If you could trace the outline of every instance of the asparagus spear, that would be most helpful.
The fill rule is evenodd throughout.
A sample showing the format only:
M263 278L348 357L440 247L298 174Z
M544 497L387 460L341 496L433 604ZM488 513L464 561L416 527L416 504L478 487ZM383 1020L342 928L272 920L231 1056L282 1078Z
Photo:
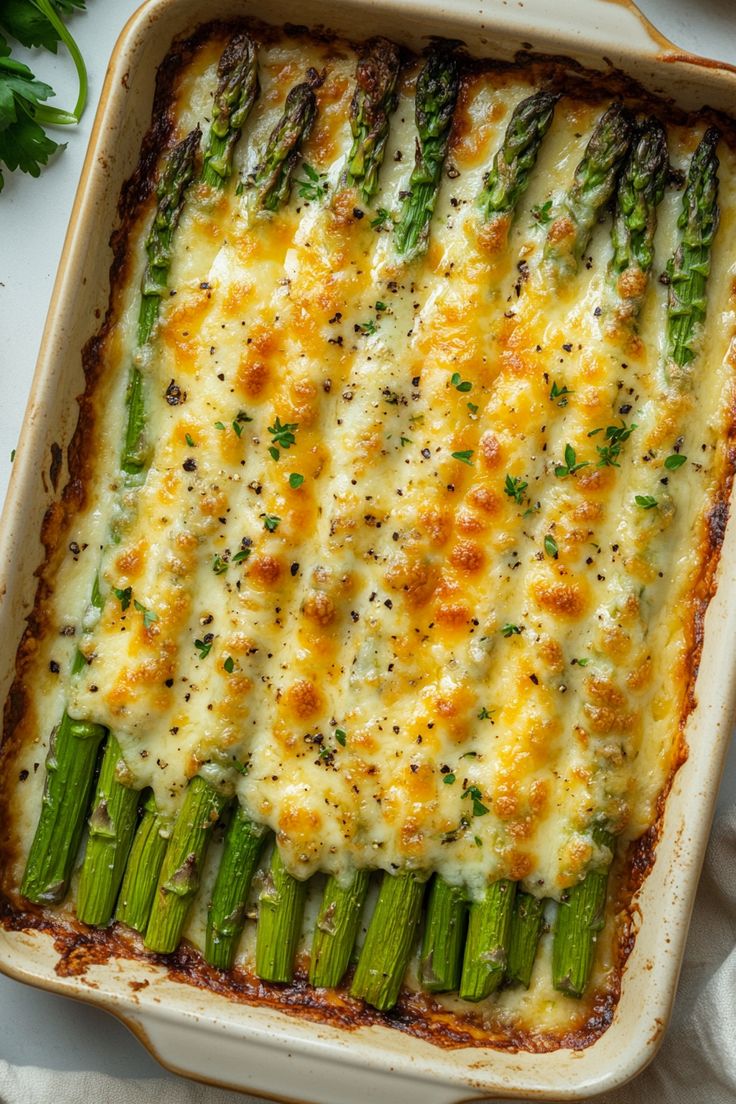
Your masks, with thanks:
M165 292L173 256L173 238L183 207L186 190L194 175L195 160L201 137L201 130L197 127L171 149L164 162L156 189L157 207L145 245L148 261L143 275L137 339L139 347L145 346L149 341L158 317L161 298ZM146 418L142 374L134 365L130 374L127 399L128 416L121 462L121 468L130 482L142 477L147 465L147 449L145 439Z
M224 808L227 800L217 789L200 776L196 776L189 782L182 807L176 819L159 878L150 918L145 935L145 945L149 950L161 953L171 953L178 946L190 906L199 885L200 874L213 828Z
M283 115L272 131L267 144L263 159L255 174L254 183L257 190L257 206L273 212L289 199L293 171L299 158L301 146L311 131L316 115L316 98L313 90L321 82L319 77L313 69L308 71L307 81L293 87L288 93Z
M232 172L232 159L235 146L258 94L258 71L255 45L249 35L241 33L233 36L225 48L218 64L218 85L215 92L210 133L203 161L202 179L204 183L220 189Z
M656 119L648 119L638 130L619 181L612 231L613 255L609 267L609 276L627 319L634 319L639 314L654 256L654 239L657 223L657 208L663 197L669 164L665 129Z
M384 875L379 894L352 982L351 995L383 1011L390 1010L396 1003L412 949L418 932L425 884L422 877L413 872L396 875Z
M348 883L343 886L335 876L328 878L314 932L311 952L309 976L310 983L317 987L336 987L340 983L348 965L358 932L371 877L367 870L357 870L352 875Z
M259 906L256 942L256 956L255 973L261 979L272 982L287 983L293 979L294 958L302 924L307 884L292 877L285 868L279 850L275 847L272 856L269 872L259 896Z
M667 267L669 282L666 346L666 372L669 380L680 383L687 375L687 367L697 356L697 343L706 312L705 290L710 269L711 249L719 221L718 192L718 160L716 149L720 134L716 127L711 127L704 134L691 160L678 226L681 232L679 244Z
M89 835L77 893L77 915L85 924L106 925L112 916L137 822L139 792L119 782L116 775L123 763L121 747L111 732L108 737L98 779L95 803L89 819Z
M587 985L594 960L598 934L604 925L608 873L615 846L615 839L604 827L595 826L592 833L594 842L599 846L608 850L611 857L600 867L589 872L582 881L565 892L560 902L555 926L552 959L553 984L556 989L571 996L581 997Z
M572 185L562 201L561 213L550 226L545 244L544 258L564 274L574 273L578 267L591 236L598 214L610 200L616 186L618 174L631 142L632 124L629 114L620 103L613 103L598 122L588 143L583 157L576 169Z
M459 88L459 67L457 57L445 46L436 46L431 52L417 79L415 106L415 115L418 134L414 168L410 177L408 191L396 230L396 249L410 260L426 249L430 224L438 193L442 169L448 145L453 115Z
M351 102L350 119L353 142L347 161L346 182L349 186L359 188L365 203L370 204L377 191L380 168L383 162L389 131L389 117L397 105L396 87L399 73L400 59L398 48L386 38L376 37L368 45L368 53L358 61L356 72L356 89Z
M522 985L528 989L544 921L544 900L522 891L517 891L512 915L506 975L506 979L509 983Z
M172 819L159 813L153 794L149 793L144 804L143 814L135 834L125 870L115 913L116 919L139 932L145 932L148 924L159 877L171 833Z
M237 805L225 834L224 846L209 908L206 935L205 960L219 969L228 969L232 966L245 922L245 907L251 883L267 834L265 826L252 823L242 806Z
M528 185L530 175L535 165L542 141L551 124L558 95L541 90L520 102L514 109L501 146L495 155L493 165L487 177L479 199L479 204L487 221L499 216L511 216Z
M463 999L476 1002L487 997L500 986L507 965L510 931L516 883L508 879L500 879L486 887L483 897L472 902L469 913L468 928L459 993Z
M452 991L457 989L460 981L463 948L467 914L467 897L464 887L452 885L436 874L433 880L426 910L424 935L420 957L420 979L424 988L430 991Z

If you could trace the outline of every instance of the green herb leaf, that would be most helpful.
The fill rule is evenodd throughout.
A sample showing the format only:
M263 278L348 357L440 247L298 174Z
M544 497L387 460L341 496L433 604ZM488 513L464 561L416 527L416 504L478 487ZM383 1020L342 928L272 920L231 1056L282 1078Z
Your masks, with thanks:
M197 447L196 444L189 433L185 433L185 438L186 444L191 448Z
M466 450L464 451L454 452L451 454L453 459L455 459L469 466L472 466L472 462L473 450Z
M636 505L643 509L648 510L657 506L657 499L650 495L635 495L635 501Z
M376 230L388 229L388 224L392 223L392 219L389 211L384 208L377 208L376 215L370 222L371 227Z
M558 559L558 547L553 537L549 534L544 537L544 547L547 554L554 559Z
M290 474L288 480L290 487L294 489L298 489L303 484L304 480L304 476L295 472Z
M520 635L522 631L521 627L517 625L509 623L507 623L502 627L501 632L507 639L513 635Z
M213 559L212 568L213 572L218 576L227 572L229 564L227 559L223 556L216 554Z
M295 183L297 187L299 197L309 201L318 202L324 198L328 189L328 183L326 179L326 174L320 173L310 165L305 162L302 167L307 179L296 179Z
M552 212L552 200L548 199L543 205L533 205L530 212L532 217L532 226L543 227L547 225L551 222L553 217Z
M114 594L120 603L122 612L125 612L130 606L132 595L132 587L128 586L127 588L121 589L113 587L112 589Z
M451 377L451 384L458 392L467 393L472 390L472 382L467 380L463 380L459 372L454 372Z
M275 515L264 514L259 515L264 519L264 528L270 532L275 532L281 520L281 518Z
M367 322L361 323L357 323L355 326L355 332L365 335L374 335L377 331L377 326L374 320L368 320Z
M504 490L505 494L512 498L519 505L523 504L524 497L524 493L527 489L528 483L521 478L507 474L505 479Z
M471 402L467 402L467 407L472 415L476 415L478 411L478 405Z
M235 666L233 656L227 656L223 662L223 666L226 672L229 674L233 673L234 667Z
M482 795L481 790L476 785L471 785L462 793L462 799L469 797L472 799L473 810L473 816L481 816L487 814L489 810L481 801Z
M559 387L555 380L553 381L549 396L550 400L555 401L559 407L565 407L568 403L568 396L575 394L574 390L569 389L565 386Z
M576 452L572 445L568 443L565 447L564 456L564 463L555 467L554 472L556 477L562 478L573 474L584 467L589 465L590 461L577 462Z
M343 747L347 746L346 745L346 741L347 735L345 731L341 728L336 728L334 733L336 741Z
M673 471L677 469L687 462L687 457L681 454L673 453L666 458L664 462L664 467L668 470Z
M452 784L456 781L456 777L454 773L448 773L443 776L443 780L444 784L448 785Z
M496 710L494 709L488 710L486 706L482 706L477 715L477 718L481 720L491 719ZM474 757L478 753L469 752L460 758L467 756L470 757Z
M148 629L154 622L158 621L158 616L154 611L147 608L138 601L139 600L133 599L134 608L143 615L144 628Z
M213 638L212 634L207 634L204 640L200 639L195 639L194 646L198 651L200 659L205 659L209 654L212 648Z
M268 431L272 436L272 443L268 451L274 460L278 460L280 455L279 449L287 450L296 443L295 432L298 428L298 423L281 423L279 417L276 417L273 426L268 426Z

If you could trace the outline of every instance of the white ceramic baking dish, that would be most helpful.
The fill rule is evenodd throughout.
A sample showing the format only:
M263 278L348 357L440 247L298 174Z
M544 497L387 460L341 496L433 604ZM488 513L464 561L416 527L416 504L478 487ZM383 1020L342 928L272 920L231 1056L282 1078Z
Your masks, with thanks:
M697 748L677 774L668 802L655 864L637 900L638 937L624 972L622 994L612 1025L589 1049L541 1054L475 1049L446 1050L396 1030L371 1026L352 1031L317 1024L263 1007L240 1004L170 979L164 968L127 959L90 967L82 976L58 976L58 955L48 934L0 930L0 969L15 978L100 1005L122 1018L167 1067L182 1073L280 1099L338 1104L400 1099L407 1104L451 1104L488 1095L542 1099L580 1099L621 1084L641 1070L657 1051L672 1004L691 910L729 734L736 683L730 652L721 642L736 637L736 523L728 526L720 565L718 591L708 610L696 705L686 730L690 748ZM128 23L111 58L60 266L0 532L0 636L6 646L0 670L0 701L6 696L13 675L13 657L36 591L33 569L43 558L38 536L44 511L65 482L65 451L78 416L75 398L83 384L79 352L108 305L110 253L106 244L122 182L132 173L150 116L156 70L174 37L206 19L251 14L276 23L324 24L353 39L380 32L419 49L433 33L462 39L475 55L510 57L521 48L571 56L590 68L620 67L652 90L690 108L708 104L726 110L736 102L736 77L732 71L687 57L660 37L632 6L607 0L527 0L523 8L485 0L421 0L268 0L209 0L150 0Z

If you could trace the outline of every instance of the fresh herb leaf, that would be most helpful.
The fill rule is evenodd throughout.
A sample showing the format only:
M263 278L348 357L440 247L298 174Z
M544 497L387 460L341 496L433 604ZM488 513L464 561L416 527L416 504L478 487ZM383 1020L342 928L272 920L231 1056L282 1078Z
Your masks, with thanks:
M413 442L408 437L402 436L400 438L400 443L401 447L405 447L405 446L410 444Z
M213 572L217 575L220 575L226 573L229 565L226 557L216 554L213 559L212 568Z
M341 728L336 728L334 733L336 741L343 747L347 746L346 745L346 741L347 735L345 731Z
M636 505L643 509L648 510L657 506L657 499L650 495L635 495L635 501Z
M280 456L280 449L287 450L294 444L296 439L294 431L298 430L298 423L281 423L279 417L276 417L273 426L268 426L268 431L272 437L272 443L268 451L274 460L278 460Z
M382 301L376 301L375 306L375 310L378 312L382 312L387 310L387 304Z
M143 615L144 628L148 629L154 622L158 621L158 616L154 611L147 608L137 600L134 598L133 603L135 609Z
M377 326L374 320L368 320L367 322L361 323L357 323L355 326L355 332L365 335L374 335L377 331Z
M186 444L191 448L197 447L193 439L189 433L185 433L185 438Z
M523 504L524 494L529 484L521 478L507 474L505 480L504 488L505 494L512 498L519 505Z
M270 532L275 532L281 520L281 518L275 515L262 514L260 515L264 520L264 528Z
M467 402L467 407L472 415L476 415L478 411L478 405L471 402Z
M673 471L677 469L687 462L687 457L681 454L673 453L666 458L664 462L664 467L668 470Z
M507 639L513 635L520 635L523 629L519 626L511 623L507 623L502 627L501 632Z
M544 547L546 552L551 558L556 559L558 558L558 547L556 542L552 536L548 534L544 539Z
M565 463L556 466L554 470L555 476L559 478L565 477L573 474L582 468L589 465L590 461L577 462L576 452L572 445L568 443L565 447L564 456Z
M488 710L485 706L482 706L477 715L478 720L491 719L495 709ZM460 758L467 757L475 757L477 753L473 752L469 752Z
M388 229L388 224L392 222L392 219L389 211L384 208L378 208L376 212L376 216L371 220L370 224L373 229L377 230Z
M244 562L250 557L252 549L248 546L244 546L236 554L232 556L231 562L234 564L238 564Z
M598 466L611 466L620 467L617 461L621 451L622 444L627 441L637 427L636 422L627 427L623 419L620 426L608 426L605 430L606 445L596 447L599 455ZM602 431L602 428L589 432L588 437L593 436Z
M443 776L443 780L444 784L448 785L452 784L456 781L456 777L454 773L448 773Z
M129 586L123 589L113 587L112 589L115 596L119 601L121 606L121 611L124 612L129 608L132 596L132 587Z
M234 667L235 666L233 657L228 655L225 659L223 663L224 670L229 674L233 673Z
M208 634L204 639L195 639L194 646L198 651L200 659L205 659L209 654L212 648L213 638L212 634Z
M454 372L451 377L451 384L458 392L467 393L472 390L472 382L467 380L463 380L459 372Z
M575 394L574 390L569 389L565 386L559 387L555 380L553 381L549 396L550 400L555 401L559 407L565 407L568 403L568 396Z
M547 225L551 222L553 217L552 212L552 200L548 199L543 205L533 205L530 212L532 217L532 226L543 227Z
M327 192L328 188L328 183L326 179L326 174L320 173L310 165L305 162L302 167L307 179L296 179L295 183L297 187L299 197L309 201L318 202L323 199Z
M455 459L469 466L472 466L472 462L473 450L466 450L464 451L454 452L451 454L453 459Z
M295 472L290 474L288 480L290 487L294 489L298 489L302 485L304 481L304 476Z
M471 785L462 793L462 799L469 797L472 799L472 810L475 817L484 815L488 813L488 807L483 804L481 800L482 796L481 790L476 785Z
M576 661L577 665L581 667L586 667L590 662L589 658L578 658Z
M218 421L214 423L214 427L218 430L220 431L224 431L226 427L225 426L223 422L219 421Z

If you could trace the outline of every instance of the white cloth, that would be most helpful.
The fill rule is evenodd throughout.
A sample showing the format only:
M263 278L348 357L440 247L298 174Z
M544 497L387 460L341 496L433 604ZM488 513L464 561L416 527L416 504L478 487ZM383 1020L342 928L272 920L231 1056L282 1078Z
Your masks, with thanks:
M736 1104L736 806L720 817L713 830L697 898L673 1020L657 1059L634 1082L616 1091L595 1097L595 1104ZM241 1104L256 1103L252 1097L213 1088L179 1078L135 1080L115 1078L96 1073L64 1073L27 1066L12 1066L0 1059L0 1104L76 1104L88 1100L100 1104ZM317 1095L312 1088L309 1095L313 1100Z

